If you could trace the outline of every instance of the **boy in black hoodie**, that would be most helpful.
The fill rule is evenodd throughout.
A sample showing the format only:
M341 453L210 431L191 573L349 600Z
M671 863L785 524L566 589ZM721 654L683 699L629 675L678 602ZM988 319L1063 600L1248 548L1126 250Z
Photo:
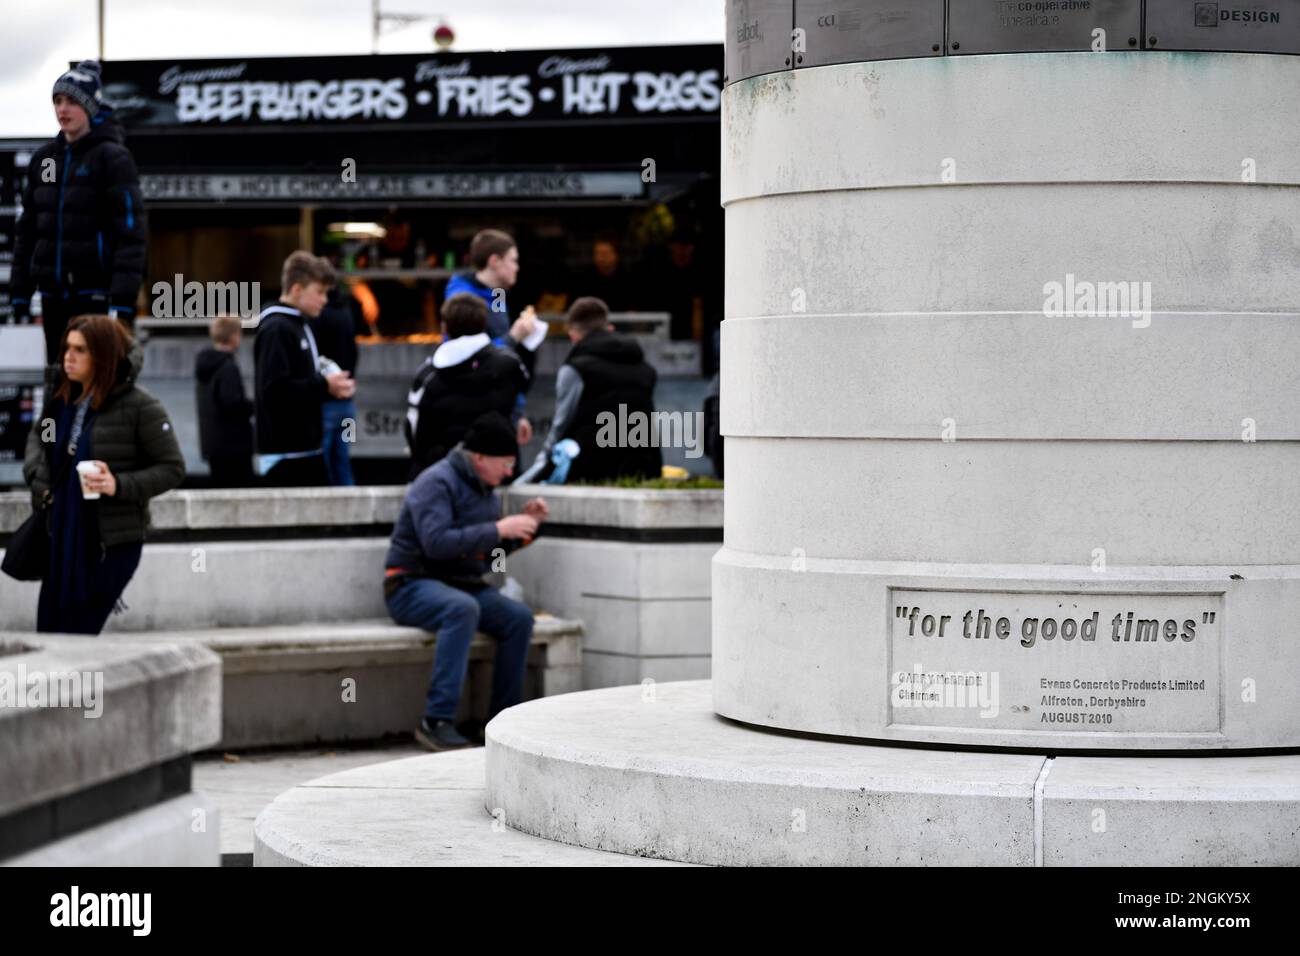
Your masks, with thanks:
M328 288L334 284L335 275L330 263L304 250L297 250L284 260L280 299L260 313L254 347L256 433L259 473L269 487L327 486L328 478L323 456L323 403L328 399L352 399L356 387L350 375L320 350L307 320L318 317L326 302Z
M250 420L254 404L246 397L236 357L242 337L240 319L223 315L211 322L210 333L213 345L197 354L195 369L201 455L209 463L212 487L247 487L253 484L252 458L253 436Z

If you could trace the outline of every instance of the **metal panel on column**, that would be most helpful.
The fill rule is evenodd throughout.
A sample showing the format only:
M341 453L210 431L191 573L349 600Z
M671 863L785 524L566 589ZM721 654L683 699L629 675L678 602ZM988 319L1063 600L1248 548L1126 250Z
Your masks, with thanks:
M1001 53L1088 51L1094 49L1098 29L1104 30L1105 50L1127 50L1139 48L1141 33L1141 0L949 0L947 52L955 55Z
M841 0L796 0L794 27L803 30L804 50L795 52L795 67L821 66L840 63L943 55L944 38L944 0L858 0L854 4Z
M792 66L791 35L793 24L793 0L728 0L726 7L726 28L728 40L725 49L726 74L723 83L732 83L750 77L787 69Z
M1179 51L1255 52L1300 54L1300 0L1265 0L1259 3L1242 4L1180 0L1147 0L1145 46L1149 49Z

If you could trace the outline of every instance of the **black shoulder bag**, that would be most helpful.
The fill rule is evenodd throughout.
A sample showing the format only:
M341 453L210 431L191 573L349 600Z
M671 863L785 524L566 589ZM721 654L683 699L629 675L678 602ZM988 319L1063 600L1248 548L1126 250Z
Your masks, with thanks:
M64 459L53 480L42 496L39 508L34 508L33 514L16 529L8 541L0 568L6 574L20 581L44 581L49 565L51 556L51 545L48 515L53 502L53 488L59 487L67 471L72 456L57 456Z

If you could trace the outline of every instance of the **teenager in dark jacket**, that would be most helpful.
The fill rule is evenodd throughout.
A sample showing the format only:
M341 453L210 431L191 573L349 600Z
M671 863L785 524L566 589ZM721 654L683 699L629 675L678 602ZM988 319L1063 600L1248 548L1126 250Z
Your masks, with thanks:
M246 396L236 356L242 339L240 319L232 316L222 316L213 320L209 331L213 344L196 355L195 377L201 453L210 469L212 487L250 487L253 483L252 459L253 441L251 419L254 405Z
M459 294L466 293L479 297L489 309L486 333L494 345L514 350L530 375L533 371L536 351L547 335L547 324L537 318L534 308L529 304L511 324L505 293L517 283L520 266L518 249L513 237L499 229L483 229L472 238L469 253L473 269L452 275L444 291L444 303ZM522 417L525 397L522 392L517 395L512 421ZM520 443L525 444L532 438L530 429Z
M519 256L515 241L508 233L494 229L485 229L478 232L472 239L469 251L472 269L454 274L449 280L444 293L444 301L448 301L455 295L467 293L480 297L489 310L487 333L495 344L505 345L512 330L505 294L516 284L519 271Z
M184 461L166 410L154 397L135 385L144 355L119 322L107 316L75 316L65 331L63 367L39 419L28 435L23 475L31 487L34 506L46 512L51 536L51 561L39 593L37 631L99 634L138 565L149 520L148 500L180 484L185 476ZM77 464L92 462L99 467L80 478Z
M99 63L85 60L59 78L53 89L55 112L61 130L54 140L36 150L31 159L22 200L23 212L16 225L10 292L17 322L27 322L33 293L40 291L48 365L57 367L64 329L72 316L87 313L107 313L123 319L133 316L146 261L147 228L136 168L119 126L111 119L112 107L103 101Z
M431 751L464 747L470 742L453 727L467 668L469 646L479 629L497 639L490 715L520 702L534 618L529 608L500 594L483 579L497 553L503 555L532 540L549 511L540 497L529 501L522 514L501 518L493 489L511 474L518 454L513 427L500 413L487 413L472 425L463 442L438 463L423 471L408 489L394 529L387 557L384 590L389 611L396 623L437 632L433 673L416 739Z
M441 313L444 341L418 369L409 394L406 428L411 460L408 481L439 460L464 438L470 426L485 412L495 411L508 418L515 412L517 396L527 390L530 376L515 350L494 346L487 333L488 309L481 299L469 293L459 293L445 302ZM516 424L516 441L524 445L531 436L531 425L521 416Z
M321 362L322 354L306 321L321 313L334 273L328 262L300 249L289 256L283 265L281 299L261 312L254 342L256 430L259 472L271 486L319 486L328 483L323 458L323 404L327 398L350 398L354 393L354 382L345 370L329 371Z
M354 378L358 360L357 335L368 333L353 300L343 294L337 285L330 285L325 304L317 317L308 321L321 355L325 356ZM356 438L349 436L348 421L355 433L357 414L355 399L330 397L322 404L323 459L329 484L335 486L355 486L348 444Z
M655 479L661 474L662 458L659 447L647 444L633 445L622 439L612 442L598 441L605 420L625 421L635 416L651 417L654 413L653 391L658 375L645 361L641 348L632 337L614 332L608 320L608 309L602 300L586 296L575 301L566 315L568 335L575 344L557 374L555 414L550 432L533 465L518 480L524 482L544 479L551 471L551 451L561 440L574 439L581 451L570 463L566 481L596 483L638 475Z

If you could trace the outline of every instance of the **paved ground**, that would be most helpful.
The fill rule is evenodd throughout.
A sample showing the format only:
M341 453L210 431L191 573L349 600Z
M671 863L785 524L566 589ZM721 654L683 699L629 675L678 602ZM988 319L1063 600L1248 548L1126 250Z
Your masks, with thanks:
M220 809L220 848L227 863L251 865L253 846L253 823L258 813L280 794L302 783L343 770L420 754L426 752L408 739L389 744L375 743L355 747L313 748L220 755L206 755L195 759L193 767L193 787L211 797Z

